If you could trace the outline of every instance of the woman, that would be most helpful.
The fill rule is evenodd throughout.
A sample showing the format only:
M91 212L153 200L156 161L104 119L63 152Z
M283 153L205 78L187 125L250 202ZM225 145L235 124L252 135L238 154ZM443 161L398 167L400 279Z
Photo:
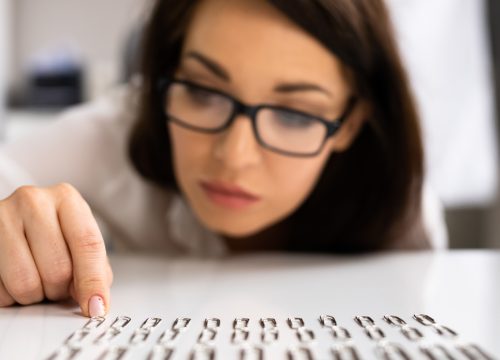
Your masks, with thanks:
M56 300L71 296L80 303L84 315L96 316L107 312L111 277L103 239L90 208L103 220L117 241L113 246L181 254L221 255L228 252L274 250L352 253L396 248L424 249L430 246L421 222L420 207L423 156L417 116L383 3L375 0L321 0L311 1L269 0L206 0L202 2L159 0L153 9L144 44L141 82L136 88L70 112L37 139L4 146L3 152L5 195L18 188L0 204L0 305L29 304L45 299Z

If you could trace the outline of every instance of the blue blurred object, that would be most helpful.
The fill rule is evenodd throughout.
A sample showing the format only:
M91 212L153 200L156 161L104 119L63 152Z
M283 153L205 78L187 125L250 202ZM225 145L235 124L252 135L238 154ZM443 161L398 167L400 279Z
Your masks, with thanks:
M38 56L33 60L28 72L28 88L27 105L38 107L62 107L77 104L84 100L83 90L84 86L83 82L84 72L83 66L77 57L71 52L65 49L59 49Z

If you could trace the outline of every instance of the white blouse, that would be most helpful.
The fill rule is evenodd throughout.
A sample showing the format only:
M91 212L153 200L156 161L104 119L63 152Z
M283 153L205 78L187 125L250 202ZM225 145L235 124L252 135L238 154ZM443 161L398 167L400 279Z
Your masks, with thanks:
M102 99L67 110L59 119L40 130L23 138L0 146L0 199L4 199L20 186L25 185L48 186L63 182L73 185L90 205L102 228L108 246L114 250L161 252L174 256L184 255L204 257L219 257L228 254L228 249L221 237L205 228L197 219L182 197L147 181L138 174L128 157L127 150L129 136L135 117L136 97L130 88L120 88ZM425 195L423 203L425 228L434 248L445 248L447 242L445 230L438 204L432 196Z

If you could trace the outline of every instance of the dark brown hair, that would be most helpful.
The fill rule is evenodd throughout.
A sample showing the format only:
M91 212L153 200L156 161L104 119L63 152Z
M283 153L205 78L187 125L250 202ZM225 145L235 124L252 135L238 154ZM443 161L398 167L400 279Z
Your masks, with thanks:
M404 237L409 230L419 219L423 166L423 156L418 118L408 81L398 53L389 17L382 0L269 0L275 7L332 51L352 73L353 83L359 97L366 100L371 106L370 118L348 150L332 154L315 188L309 197L296 211L283 221L289 229L286 241L289 251L334 252L350 253L377 250L392 246L398 238ZM157 88L157 81L161 76L173 74L179 63L183 41L191 14L197 2L186 0L157 0L146 30L143 45L141 72L143 80L138 118L130 140L130 158L140 174L163 187L178 191L173 171L169 136ZM422 239L422 247L426 247L426 240Z

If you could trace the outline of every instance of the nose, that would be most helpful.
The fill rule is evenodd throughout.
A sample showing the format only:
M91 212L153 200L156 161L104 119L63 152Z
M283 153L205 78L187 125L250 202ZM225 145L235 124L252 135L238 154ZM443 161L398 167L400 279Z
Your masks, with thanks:
M234 170L246 168L258 164L261 159L261 149L255 137L250 119L244 115L238 115L229 128L219 135L215 148L215 156L219 161L223 162L226 167Z

